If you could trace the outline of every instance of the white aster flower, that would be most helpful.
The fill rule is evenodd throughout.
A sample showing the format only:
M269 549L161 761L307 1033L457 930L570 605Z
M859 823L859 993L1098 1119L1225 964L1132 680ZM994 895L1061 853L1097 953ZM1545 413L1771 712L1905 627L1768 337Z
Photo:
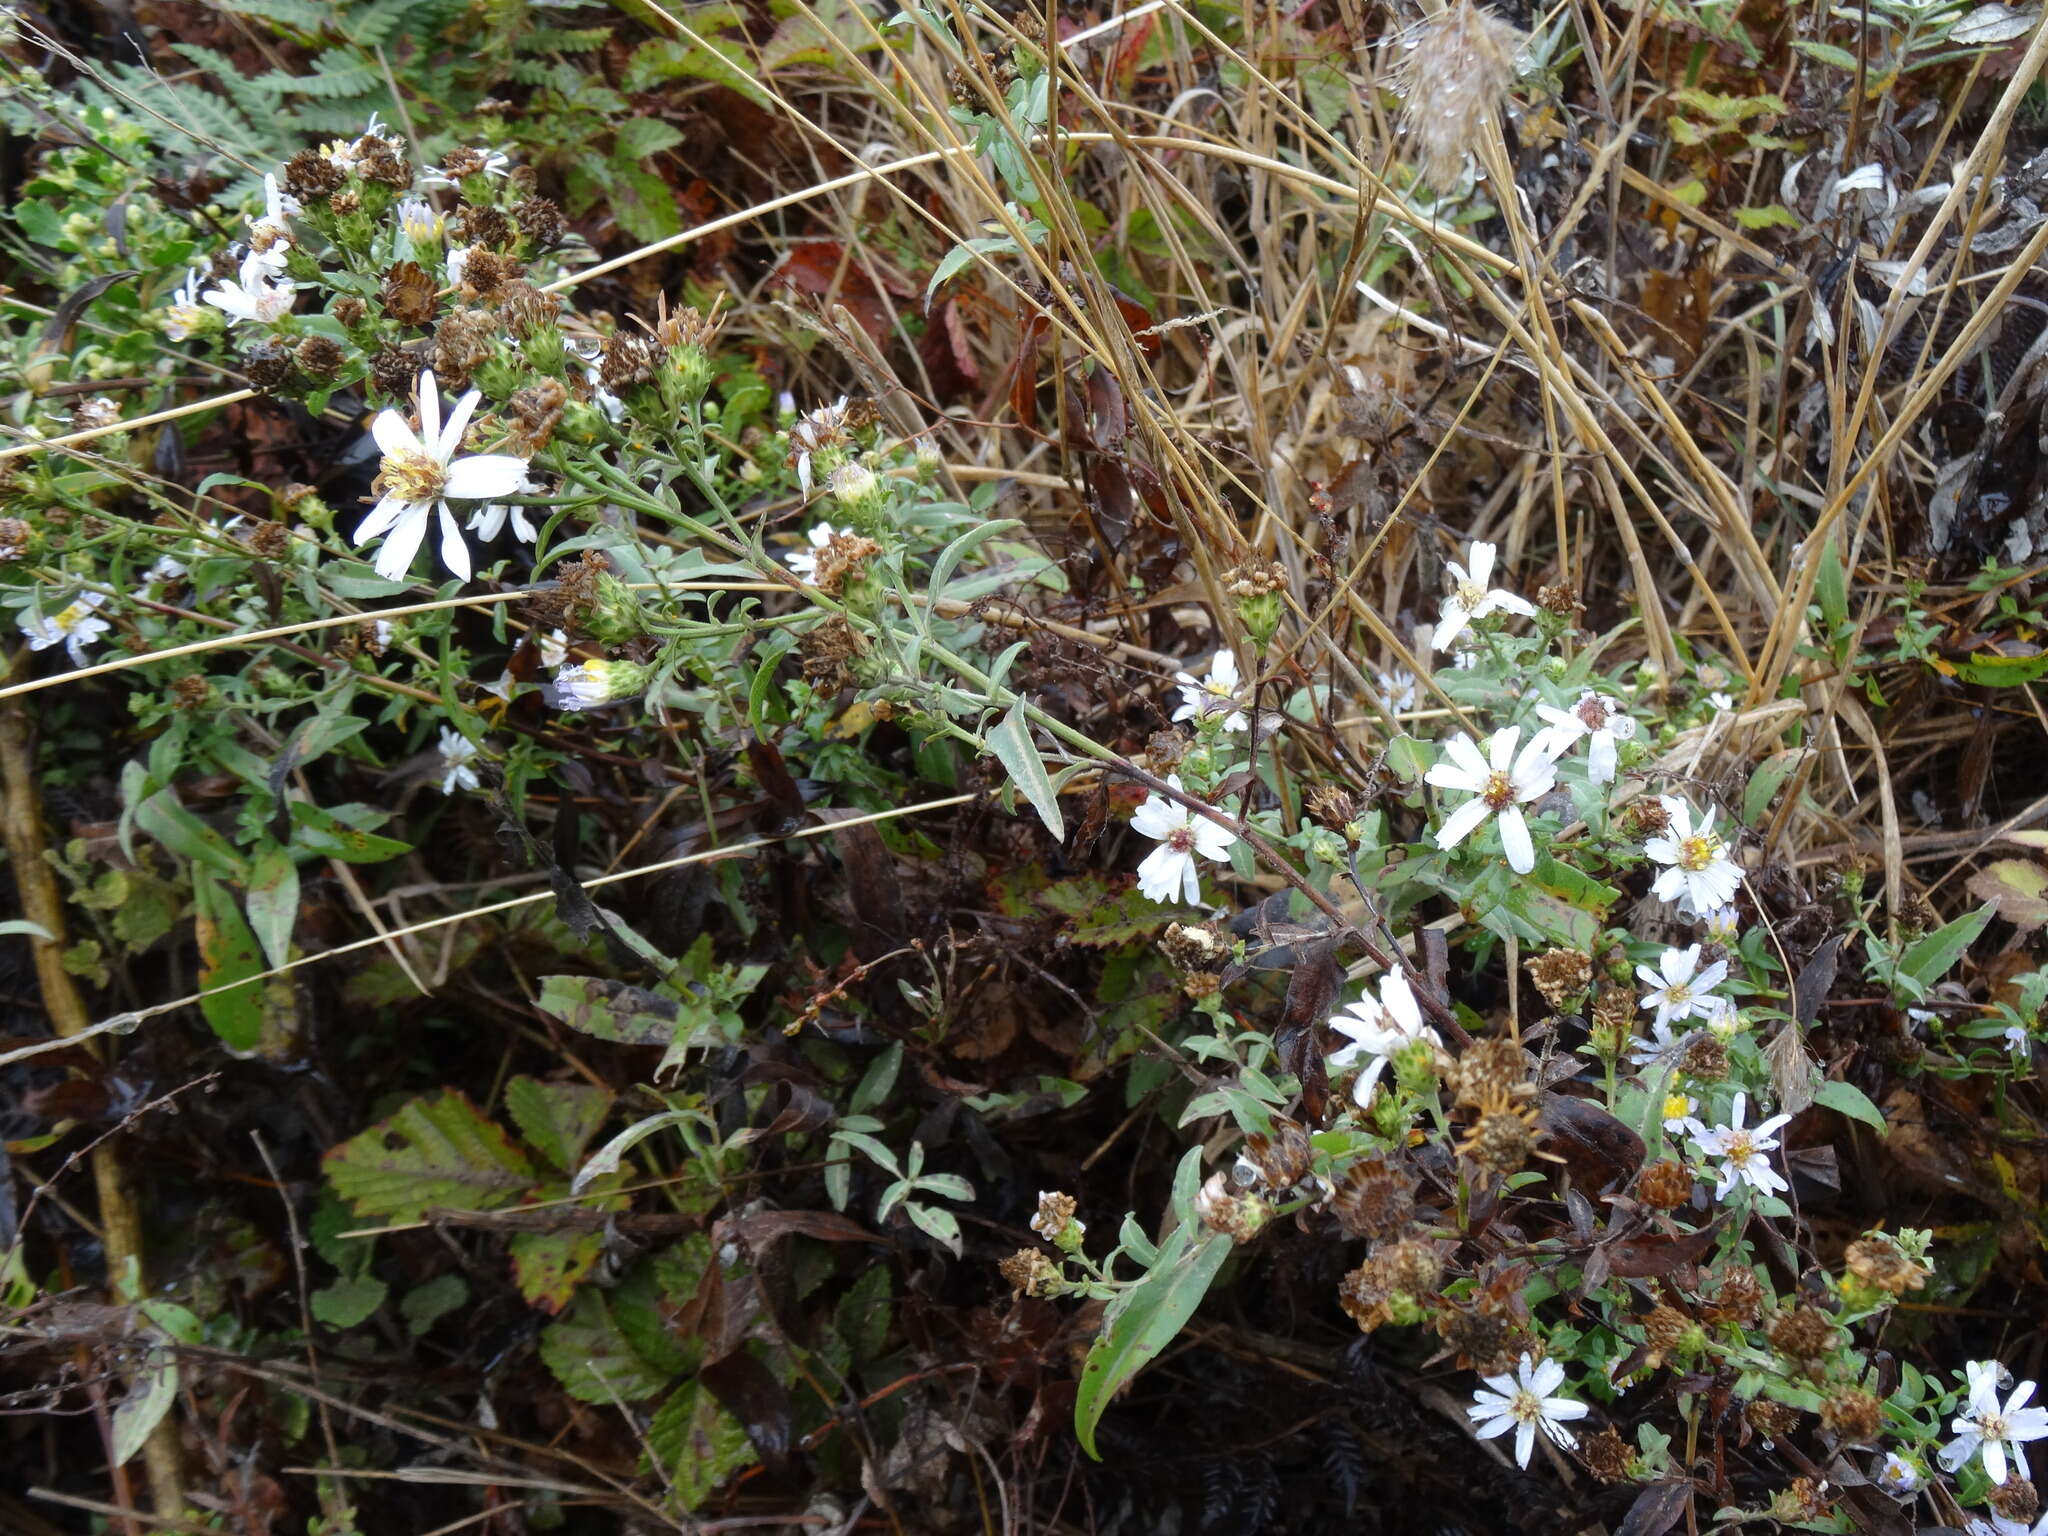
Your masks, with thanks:
M169 554L163 554L144 572L142 580L146 586L162 587L182 579L187 573L187 566Z
M476 790L481 787L481 781L471 762L479 753L478 746L452 727L442 727L440 734L439 749L443 774L440 787L444 795L452 795L458 789Z
M1680 1092L1674 1091L1666 1094L1661 1110L1663 1127L1667 1133L1675 1135L1683 1133L1690 1128L1699 1107L1697 1100Z
M1190 904L1200 903L1200 887L1197 857L1223 861L1237 840L1234 833L1155 791L1132 815L1132 829L1159 843L1138 866L1138 885L1143 896L1164 903L1183 897ZM1178 775L1168 777L1168 786L1177 791L1182 788Z
M1236 658L1229 649L1219 649L1211 660L1206 679L1200 679L1187 672L1178 672L1175 676L1183 702L1171 717L1174 722L1223 714L1223 728L1227 731L1241 731L1247 728L1247 717L1237 706L1236 696L1241 684Z
M1715 994L1700 1000L1699 1015L1706 1029L1725 1044L1741 1030L1743 1023L1737 1006L1731 999Z
M1965 1529L1968 1536L2048 1536L2048 1513L2044 1513L2036 1523L2030 1526L2023 1520L2008 1519L1993 1512L1984 1516L1972 1517Z
M649 670L634 663L595 658L562 667L556 675L554 687L557 707L566 710L588 710L637 696L645 690Z
M372 423L372 435L384 456L374 488L381 490L381 499L354 532L357 545L387 535L374 563L379 576L397 581L407 574L427 531L430 516L438 512L441 563L465 582L473 573L472 559L449 505L449 499L484 501L515 493L524 482L527 459L507 454L457 456L464 433L481 396L475 389L462 396L443 425L438 387L430 370L420 375L417 396L421 428L416 434L401 411L387 407Z
M1715 711L1725 713L1734 709L1735 702L1731 694L1718 690L1708 694L1708 702Z
M458 149L449 159L461 158L462 163L452 166L446 162L440 167L428 167L420 174L421 187L459 187L462 178L469 175L482 175L509 178L512 161L506 152L483 147ZM468 161L473 156L479 162L472 166Z
M1538 738L1515 753L1520 727L1507 727L1493 734L1489 744L1490 763L1470 737L1461 733L1445 743L1449 761L1435 763L1424 777L1434 786L1471 792L1474 797L1449 815L1434 837L1437 847L1447 850L1466 840L1490 815L1498 814L1502 844L1513 871L1528 874L1535 866L1534 847L1521 806L1548 793L1555 784L1554 765Z
M1650 1066L1674 1054L1684 1044L1685 1038L1676 1035L1667 1021L1659 1019L1652 1023L1650 1036L1634 1041L1629 1050L1628 1057L1630 1064L1639 1068Z
M1330 1054L1327 1065L1333 1070L1344 1070L1363 1055L1370 1063L1354 1085L1352 1096L1361 1109L1369 1107L1378 1080L1392 1056L1417 1039L1440 1045L1436 1032L1423 1023L1419 1004L1405 975L1394 970L1383 977L1377 1002L1368 993L1329 1020L1331 1027L1350 1042Z
M1420 684L1414 673L1403 667L1397 667L1389 671L1378 673L1377 680L1389 712L1398 714L1415 708L1420 696Z
M489 542L497 537L509 520L516 540L529 544L536 543L537 531L528 516L528 508L521 504L503 503L488 503L472 512L465 526L467 530L476 534L481 542ZM514 493L529 496L539 494L543 488L528 477L523 476Z
M297 199L280 190L275 173L266 173L263 179L265 195L265 212L250 222L250 245L257 258L272 269L281 269L292 246L292 235L289 219L304 211Z
M1884 1492L1894 1497L1909 1497L1917 1493L1926 1483L1926 1470L1920 1463L1892 1452L1887 1452L1881 1465L1873 1475L1873 1482Z
M535 639L542 665L551 669L560 667L565 663L568 653L568 638L564 630L556 628L543 635L539 635Z
M422 197L408 196L400 200L395 207L395 215L399 228L410 243L416 254L425 249L440 246L445 228L445 217ZM449 272L450 283L460 280L455 272Z
M188 339L207 323L207 311L201 301L199 273L190 269L184 282L163 314L162 328L167 340L181 342Z
M236 281L226 281L204 292L204 302L222 311L235 323L271 324L291 312L295 301L296 284L276 272L259 253L252 252L242 263Z
M2037 1388L2034 1381L2019 1381L2002 1405L1999 1400L1999 1381L2008 1374L1996 1361L1978 1361L1967 1364L1968 1395L1951 1427L1957 1437L1941 1450L1937 1459L1951 1473L1981 1452L1984 1468L1994 1483L2003 1485L2009 1478L2008 1457L2022 1479L2031 1476L2024 1443L2048 1436L2048 1409L2027 1405Z
M1501 589L1488 587L1497 555L1497 548L1493 543L1475 541L1468 548L1469 569L1455 562L1447 563L1455 583L1453 592L1445 601L1439 623L1431 638L1432 650L1443 650L1476 619L1501 611L1527 616L1535 614L1535 606L1524 598Z
M1739 910L1731 903L1709 909L1701 915L1706 940L1723 947L1733 947L1740 937Z
M1650 859L1670 867L1658 874L1651 893L1661 900L1675 901L1683 912L1696 916L1731 903L1741 885L1741 873L1730 857L1727 845L1713 829L1714 811L1710 808L1696 827L1690 805L1674 796L1664 796L1659 799L1670 821L1665 833L1646 839L1643 850Z
M1716 1190L1716 1198L1724 1201L1739 1183L1746 1183L1763 1195L1789 1189L1789 1182L1772 1168L1766 1154L1779 1146L1775 1135L1793 1116L1779 1113L1750 1130L1742 1126L1747 1104L1747 1093L1738 1092L1733 1102L1730 1123L1726 1127L1709 1128L1697 1120L1689 1122L1689 1134L1703 1156L1724 1160Z
M848 440L846 421L848 413L848 397L843 395L833 404L819 407L806 414L790 429L791 457L804 495L809 498L814 488L813 459L843 446Z
M806 536L809 547L789 552L784 555L785 562L795 574L807 582L815 580L819 553L836 537L851 537L855 531L850 527L835 527L827 522L812 526Z
M1708 994L1728 975L1728 964L1722 960L1700 967L1701 945L1695 944L1683 950L1667 948L1660 957L1656 968L1639 964L1636 969L1638 977L1650 990L1640 1003L1643 1008L1655 1008L1657 1023L1664 1024L1695 1016L1706 1018L1714 1011Z
M1514 1428L1517 1465L1527 1468L1538 1429L1559 1446L1568 1450L1576 1444L1575 1436L1563 1426L1563 1421L1583 1418L1589 1410L1584 1403L1557 1393L1567 1373L1555 1359L1536 1364L1530 1354L1522 1354L1516 1373L1485 1377L1485 1387L1475 1391L1473 1404L1466 1409L1480 1439L1495 1438Z
M1540 704L1536 713L1549 724L1539 737L1550 757L1560 757L1581 739L1588 739L1588 779L1595 784L1613 783L1617 773L1619 744L1634 738L1638 724L1618 702L1587 689L1568 710Z
M110 622L96 613L106 600L104 594L86 590L56 614L42 615L25 609L18 622L19 631L27 640L31 651L41 651L62 643L74 664L84 665L87 647L111 629Z

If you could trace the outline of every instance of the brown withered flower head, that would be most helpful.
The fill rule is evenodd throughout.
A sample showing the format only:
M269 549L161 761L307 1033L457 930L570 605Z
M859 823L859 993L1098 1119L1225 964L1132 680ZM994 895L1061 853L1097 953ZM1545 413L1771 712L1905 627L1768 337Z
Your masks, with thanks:
M545 251L560 243L566 232L566 222L562 209L551 199L535 196L523 200L512 207L511 216L534 251Z
M294 373L292 354L276 340L264 337L250 344L241 355L240 367L254 389L267 394L275 393L288 385Z
M205 706L212 697L212 688L208 679L202 674L187 674L174 680L170 688L173 707L181 711L193 711Z
M1583 610L1584 604L1580 600L1578 590L1568 583L1541 585L1538 590L1537 599L1538 606L1552 613L1568 619L1574 619Z
M1206 925L1186 925L1176 922L1169 925L1159 941L1159 947L1169 962L1184 972L1213 971L1227 961L1234 948L1233 942Z
M1220 1171L1211 1175L1198 1192L1195 1203L1198 1216L1205 1226L1225 1234L1238 1244L1248 1243L1260 1233L1271 1218L1272 1208L1264 1198L1255 1194L1239 1194L1232 1189L1226 1175Z
M1277 561L1253 559L1234 566L1225 571L1222 579L1225 592L1235 598L1257 597L1287 590L1288 578L1285 566Z
M347 172L316 150L306 149L295 154L285 163L281 180L286 191L303 203L327 198L347 183Z
M1532 983L1553 1011L1564 1012L1592 985L1593 973L1591 957L1579 949L1553 949L1534 957L1525 966Z
M1753 1270L1745 1268L1732 1268L1725 1272L1718 1286L1705 1300L1701 1308L1702 1320L1713 1325L1733 1324L1744 1328L1753 1325L1761 1313L1764 1298L1761 1284Z
M433 369L444 390L458 393L467 388L475 371L492 357L498 336L498 324L493 316L475 309L456 309L443 316L435 328L432 355Z
M509 331L515 338L526 339L557 320L562 307L562 300L556 295L545 293L526 278L511 278L503 282L497 293L496 301Z
M1850 1244L1844 1257L1850 1273L1874 1288L1896 1296L1921 1287L1929 1276L1929 1271L1908 1258L1890 1238L1880 1233L1872 1233Z
M399 145L379 136L367 134L357 141L355 156L355 170L365 181L381 183L401 192L412 185L413 173Z
M1757 1398L1745 1405L1743 1412L1745 1420L1755 1432L1770 1440L1788 1435L1797 1429L1801 1416L1800 1411L1790 1405L1766 1398Z
M305 337L297 347L294 355L299 368L311 378L324 381L335 377L348 359L344 348L330 337L316 334Z
M1341 833L1359 814L1358 802L1349 790L1334 784L1322 784L1311 791L1306 800L1306 809L1310 819L1327 830Z
M867 561L882 552L879 543L862 535L835 532L822 548L815 550L815 568L810 584L822 593L837 594L846 582L857 579L864 569Z
M1402 31L1394 41L1393 85L1404 100L1399 127L1419 176L1439 190L1451 188L1462 174L1467 156L1477 151L1490 114L1498 110L1515 73L1515 58L1526 40L1524 34L1498 15L1466 0L1452 0L1445 8Z
M1794 1479L1790 1486L1777 1494L1772 1501L1769 1512L1776 1519L1787 1522L1810 1523L1823 1518L1831 1508L1833 1500L1824 1481L1802 1476Z
M2028 1479L2009 1475L2004 1483L1992 1487L1987 1496L1991 1509L2000 1519L2022 1524L2031 1523L2039 1511L2039 1496L2035 1485Z
M1434 1330L1454 1354L1457 1367L1488 1375L1510 1371L1523 1353L1534 1353L1538 1346L1533 1333L1508 1318L1497 1316L1445 1300L1440 1303L1431 1321Z
M568 399L567 389L560 381L552 378L542 378L517 390L506 404L506 418L509 431L508 451L528 458L547 445L560 421Z
M519 264L493 250L480 246L468 248L460 267L458 287L464 298L483 300L499 295L507 281L520 275L523 270Z
M1154 773L1162 776L1173 773L1185 757L1190 744L1189 738L1177 729L1168 728L1153 732L1148 739L1145 751L1145 765Z
M1686 1043L1678 1058L1678 1071L1700 1082L1720 1081L1728 1075L1729 1064L1726 1044L1714 1035L1702 1032L1691 1037Z
M1535 1091L1525 1054L1518 1042L1501 1035L1474 1040L1455 1061L1446 1077L1459 1105L1470 1107L1493 1106L1501 1107L1532 1097Z
M1768 1335L1772 1348L1789 1360L1803 1363L1818 1362L1831 1352L1836 1342L1836 1330L1833 1322L1827 1315L1811 1305L1804 1303L1780 1313L1771 1322Z
M1600 1430L1580 1436L1577 1449L1581 1462L1596 1479L1606 1484L1616 1484L1629 1480L1636 1452L1611 1425Z
M1310 1171L1313 1155L1306 1130L1297 1121L1281 1116L1275 1118L1272 1134L1254 1133L1247 1137L1243 1154L1256 1170L1265 1187L1270 1190L1284 1192L1292 1189L1306 1178Z
M1060 1270L1041 1249L1025 1248L1000 1261L997 1268L1015 1293L1027 1296L1037 1296L1046 1283L1060 1279Z
M1389 1239L1403 1235L1416 1215L1415 1178L1396 1161L1378 1157L1360 1160L1347 1169L1330 1198L1331 1207L1344 1231L1354 1237Z
M1875 1442L1882 1429L1882 1403L1872 1394L1852 1386L1836 1389L1824 1401L1819 1415L1822 1428L1848 1444L1866 1445Z
M661 350L651 335L621 329L606 339L600 363L599 381L603 388L614 394L653 381L662 360Z
M807 629L797 643L803 678L822 694L835 694L854 680L850 663L862 650L858 636L844 616L834 614Z
M375 392L402 402L409 398L419 372L419 360L406 349L386 343L370 359L369 378Z
M18 562L26 557L35 532L31 524L23 519L15 517L0 518L0 562Z
M1640 840L1661 834L1669 828L1671 818L1658 797L1644 796L1629 804L1623 814L1622 829L1625 836L1635 840Z
M1539 1133L1533 1109L1502 1096L1485 1103L1459 1147L1460 1154L1482 1171L1503 1176L1520 1170L1535 1152Z
M395 263L385 274L379 293L380 304L386 316L404 327L424 326L433 318L437 303L437 290L434 278L415 262L406 260Z
M457 209L454 221L457 241L464 244L495 249L509 248L515 242L516 234L511 220L504 211L494 206L465 203Z
M367 307L363 299L354 295L343 295L335 300L332 312L338 323L346 330L353 331L363 323L367 313Z
M1673 1210L1685 1204L1691 1197L1694 1185L1693 1176L1683 1163L1667 1159L1644 1166L1638 1177L1636 1195L1646 1205L1658 1210Z

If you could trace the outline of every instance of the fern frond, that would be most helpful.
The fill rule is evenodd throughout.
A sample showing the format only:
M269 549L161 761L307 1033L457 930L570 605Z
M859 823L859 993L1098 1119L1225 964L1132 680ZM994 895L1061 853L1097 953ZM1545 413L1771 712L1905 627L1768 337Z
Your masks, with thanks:
M221 0L222 8L236 13L260 18L281 26L296 29L308 38L324 34L333 24L341 8L320 0Z

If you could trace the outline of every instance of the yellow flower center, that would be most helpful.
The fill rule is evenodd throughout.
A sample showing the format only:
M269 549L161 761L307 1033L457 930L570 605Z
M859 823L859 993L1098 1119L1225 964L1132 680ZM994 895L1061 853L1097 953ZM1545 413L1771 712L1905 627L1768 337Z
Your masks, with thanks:
M1666 1120L1681 1119L1689 1114L1691 1106L1686 1096L1677 1094L1667 1095L1663 1108L1663 1116Z
M1691 1002L1692 994L1689 984L1681 982L1667 984L1665 991L1667 1001L1672 1007L1683 1006Z
M448 478L447 466L431 454L415 449L405 449L383 457L379 479L382 486L405 502L414 504L430 502L441 494Z
M82 603L74 602L52 618L51 623L60 632L69 633L88 617L91 610Z
M1470 580L1456 584L1455 599L1458 606L1469 612L1477 610L1485 599L1485 588Z
M1516 1421L1526 1424L1538 1424L1543 1415L1543 1402L1534 1393L1524 1388L1515 1393L1509 1407L1509 1413Z
M1515 803L1516 798L1513 784L1508 772L1496 770L1490 773L1481 792L1481 797L1492 810L1499 811Z
M1685 838L1680 844L1679 867L1691 872L1702 871L1712 865L1721 854L1723 846L1722 841L1716 834L1706 833Z
M1748 1131L1735 1131L1729 1135L1722 1150L1722 1155L1735 1162L1745 1162L1757 1154Z

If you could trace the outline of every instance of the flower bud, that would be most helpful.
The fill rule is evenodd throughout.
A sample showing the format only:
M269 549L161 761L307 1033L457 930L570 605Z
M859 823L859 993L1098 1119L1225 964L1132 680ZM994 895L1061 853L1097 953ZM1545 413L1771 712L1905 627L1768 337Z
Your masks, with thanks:
M879 477L858 460L849 460L834 470L828 483L830 492L844 515L859 531L873 532L886 525L890 506L889 492Z
M567 710L586 710L637 697L645 691L651 670L635 663L598 658L563 667L557 674L554 686L558 707Z

